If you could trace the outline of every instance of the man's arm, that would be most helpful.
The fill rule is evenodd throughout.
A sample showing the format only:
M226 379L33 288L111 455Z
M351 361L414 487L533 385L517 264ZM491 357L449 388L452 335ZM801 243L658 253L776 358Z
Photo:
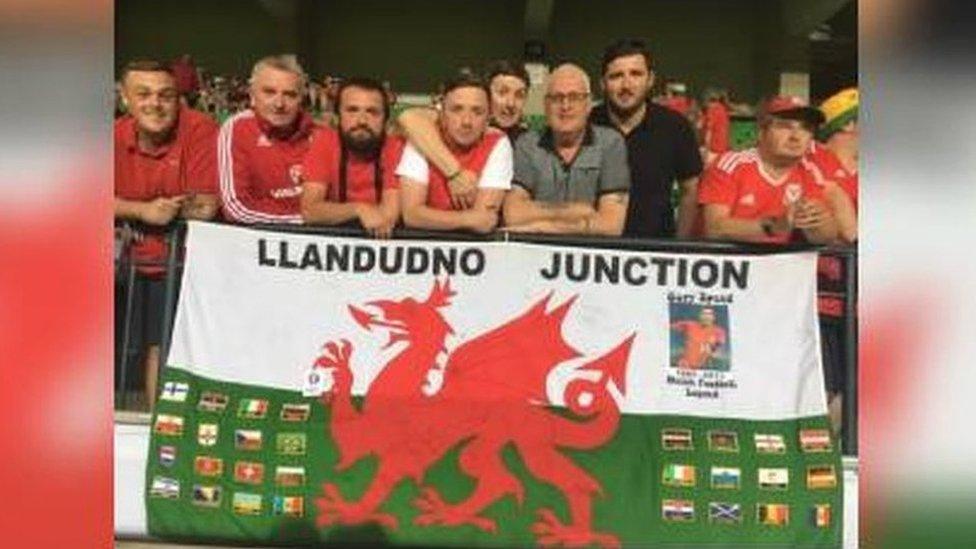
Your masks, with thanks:
M464 169L445 144L437 127L438 112L432 108L417 107L404 110L397 118L398 127L411 144L431 163L449 178L448 182L453 206L458 209L470 207L476 198L478 176L474 172Z
M839 236L842 242L847 243L852 243L856 241L858 237L857 216L856 209L851 199L841 187L832 181L828 181L825 185L824 193L828 205L836 220Z
M361 205L354 203L340 203L327 200L327 186L324 182L314 181L308 181L303 184L303 190L300 200L301 215L305 223L327 225L338 225L358 219L357 208Z
M700 214L700 210L697 197L698 193L698 176L693 176L680 182L681 194L678 211L677 226L676 236L680 239L687 239L693 237L692 233Z
M159 226L166 225L172 221L180 211L181 206L185 199L184 195L175 197L161 197L148 201L141 201L129 200L116 197L114 201L114 218L132 220Z
M785 217L779 218L767 218L760 220L731 218L731 206L724 204L716 204L710 203L703 206L704 229L706 238L725 240L754 241L765 241L771 236L788 234L792 230L792 226ZM769 227L770 235L763 228L764 224Z
M563 218L554 218L537 220L519 225L510 225L505 228L510 231L517 232L555 234L586 234L612 236L618 236L622 234L627 214L628 194L624 193L607 193L599 199L597 209L578 203L563 206L588 207L591 211L585 215L567 215ZM563 208L556 208L564 213L568 211Z
M503 205L503 213L506 226L516 227L539 222L582 223L583 219L593 215L597 211L589 204L581 202L559 203L549 203L532 200L531 196L521 185L515 184L505 197Z
M404 177L401 181L400 198L404 223L407 227L423 229L448 231L457 230L469 230L481 233L491 232L497 223L497 209L493 211L488 209L491 203L500 202L500 194L505 191L494 189L484 189L480 190L474 207L461 211L444 211L427 206L427 185Z

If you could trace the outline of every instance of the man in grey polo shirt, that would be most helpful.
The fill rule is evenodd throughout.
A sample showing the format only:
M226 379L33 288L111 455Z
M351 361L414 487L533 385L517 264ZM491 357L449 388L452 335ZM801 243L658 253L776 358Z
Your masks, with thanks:
M503 212L507 230L517 232L591 234L618 236L622 233L626 217L630 180L625 142L618 132L604 127L589 125L588 118L592 109L589 77L577 65L565 64L556 68L548 78L545 105L548 128L541 134L530 130L516 140L514 155L514 179L512 189L505 198Z

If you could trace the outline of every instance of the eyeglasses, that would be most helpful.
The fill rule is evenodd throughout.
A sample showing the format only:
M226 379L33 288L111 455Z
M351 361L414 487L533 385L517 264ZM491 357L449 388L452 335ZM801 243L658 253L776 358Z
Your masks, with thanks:
M559 105L563 104L565 102L572 106L576 106L581 104L589 98L589 93L583 93L573 92L566 94L559 93L557 94L545 94L545 100L549 103Z

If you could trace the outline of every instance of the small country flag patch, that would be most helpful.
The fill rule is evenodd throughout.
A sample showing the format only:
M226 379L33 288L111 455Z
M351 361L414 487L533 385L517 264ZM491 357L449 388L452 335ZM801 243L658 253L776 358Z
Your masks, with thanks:
M158 414L156 420L154 430L157 434L169 436L181 436L183 432L184 418L180 416L164 414Z
M302 486L305 482L305 471L304 467L296 466L277 466L275 470L275 484L282 487L293 487Z
M220 507L222 491L221 486L213 485L194 485L192 495L192 503L199 506L208 507Z
M785 468L759 468L757 476L758 478L758 484L761 489L776 490L786 490L788 487L789 469Z
M742 523L742 518L741 505L737 503L713 502L709 502L709 523L731 524Z
M822 489L829 489L837 487L837 479L835 469L833 465L814 465L807 468L807 488L811 490Z
M266 417L268 409L268 401L264 399L242 399L238 409L238 417L248 419L263 419Z
M757 453L774 453L776 454L785 453L786 449L784 438L778 434L765 434L757 433L753 435Z
M226 408L230 398L226 395L221 393L210 391L204 391L201 396L198 402L197 409L203 412L223 412Z
M244 461L239 461L235 463L234 472L234 481L249 484L262 484L264 476L264 467L263 463Z
M695 517L694 512L694 503L689 500L678 500L666 499L662 501L662 516L663 520L671 522L689 522L694 521Z
M819 528L829 528L831 523L831 504L816 504L811 508L810 517L810 522L812 526Z
M307 421L310 415L310 404L285 403L282 406L280 414L281 421L288 422L303 422Z
M731 489L736 490L740 488L741 472L739 468L723 467L711 467L710 476L712 489Z
M258 430L239 429L235 431L235 447L237 450L248 451L259 451L262 447L262 432Z
M304 516L304 498L299 496L274 496L273 503L273 515L279 516L300 517Z
M693 450L692 430L688 429L682 429L672 428L662 430L662 447L666 450L670 451L679 450Z
M177 447L170 445L164 445L159 447L159 462L162 466L171 467L175 463L177 456Z
M197 439L200 446L213 446L217 444L219 429L218 424L212 423L202 423L198 425L198 435Z
M235 514L244 515L259 515L262 510L262 496L259 494L240 492L235 492L232 501L232 509Z
M160 393L160 400L175 402L185 402L189 393L189 383L169 381L164 383L163 387Z
M694 465L678 464L665 464L663 471L663 483L668 486L685 487L694 487L696 483L696 469Z
M194 471L198 476L219 477L223 472L223 459L209 456L196 456L194 460Z
M173 478L161 476L155 476L152 481L150 488L150 497L164 498L169 499L175 499L179 498L180 484L178 480Z
M786 526L789 522L789 506L786 504L765 504L761 503L757 505L757 522L762 525L775 526Z
M725 452L734 453L739 451L737 432L731 431L710 431L708 434L709 450L713 452Z
M829 429L809 429L807 430L800 430L799 435L800 445L803 452L808 453L828 452L832 451L832 446Z
M276 440L276 450L278 454L296 456L306 454L306 433L278 433Z

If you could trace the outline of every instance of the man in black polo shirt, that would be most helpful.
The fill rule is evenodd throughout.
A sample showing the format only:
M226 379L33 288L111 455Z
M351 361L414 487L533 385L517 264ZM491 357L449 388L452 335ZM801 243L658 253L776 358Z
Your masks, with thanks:
M641 40L625 39L608 46L603 56L601 81L605 99L604 104L592 112L591 119L593 123L615 128L626 137L631 183L628 213L624 235L638 237L690 237L697 222L698 208L696 201L698 178L703 168L695 134L688 121L679 114L649 101L648 96L654 80L649 50ZM681 191L676 223L671 201L672 190L676 181Z

